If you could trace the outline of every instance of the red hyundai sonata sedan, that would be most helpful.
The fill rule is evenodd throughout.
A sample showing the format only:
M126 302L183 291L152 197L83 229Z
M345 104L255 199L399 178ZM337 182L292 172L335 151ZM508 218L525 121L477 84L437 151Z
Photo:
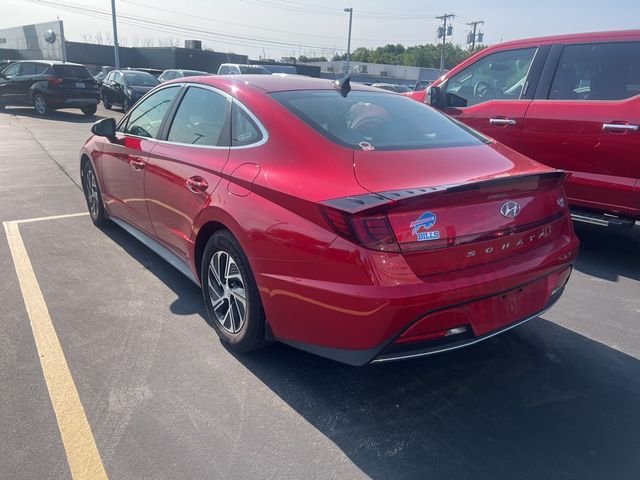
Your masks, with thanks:
M222 340L236 351L248 351L274 340L352 365L416 357L470 345L518 325L541 314L558 299L568 279L578 249L563 189L565 174L535 162L483 136L427 106L395 94L360 85L294 76L219 76L182 79L166 83L147 94L117 125L112 118L96 123L81 153L81 175L91 219L99 226L113 220L202 287L210 322Z

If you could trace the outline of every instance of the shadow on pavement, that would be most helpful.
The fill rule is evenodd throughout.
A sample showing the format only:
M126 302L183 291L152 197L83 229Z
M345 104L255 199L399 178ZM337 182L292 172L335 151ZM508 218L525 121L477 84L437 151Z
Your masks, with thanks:
M89 116L85 115L78 109L70 109L56 110L45 116L37 114L33 108L25 107L6 107L0 114L4 113L45 120L57 121L73 123L93 123L104 117L97 114Z
M177 298L169 307L171 312L177 315L185 315L198 314L206 321L207 317L205 308L203 304L201 290L192 282L139 241L116 225L112 224L101 231L122 248L132 257L164 283L176 294Z
M373 478L486 479L636 479L640 470L640 361L546 320L538 318L515 330L472 347L417 360L356 368L330 361L278 344L248 355L231 354L303 418L334 443L364 473ZM115 225L103 231L175 292L178 298L169 308L179 315L196 313L207 319L199 289L151 251ZM635 275L628 251L638 246L635 234L601 234L601 230L578 227L584 245L578 268L602 275Z
M640 467L640 366L638 360L542 319L476 346L420 360L357 368L345 366L279 345L237 359L305 419L331 440L366 474L373 478L492 479L612 478L627 479L637 478Z
M625 277L636 280L640 280L640 225L632 229L608 228L574 221L575 230L581 242L576 269L588 275L612 281L616 281L619 276Z

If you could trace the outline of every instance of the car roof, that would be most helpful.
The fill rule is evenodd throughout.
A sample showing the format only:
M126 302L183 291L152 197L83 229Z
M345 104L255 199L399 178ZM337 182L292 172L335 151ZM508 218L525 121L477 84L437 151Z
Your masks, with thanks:
M85 65L77 63L57 61L53 60L33 59L29 60L20 60L10 62L12 63L28 63L26 62L35 63L42 63L50 65L60 65L81 66L85 66Z
M623 30L596 32L591 32L567 34L514 40L494 45L489 48L497 47L501 48L527 44L537 44L560 43L566 42L573 43L612 39L619 37L635 37L640 39L640 28L633 30Z
M207 77L200 77L197 83L208 84L214 86L218 85L222 82L229 86L240 84L243 85L248 85L268 93L281 91L304 90L328 90L333 88L332 83L334 79L327 79L285 74L277 75L257 75L246 74L242 75L222 75ZM380 89L353 82L351 82L351 86L352 90L363 90L375 92L381 92Z

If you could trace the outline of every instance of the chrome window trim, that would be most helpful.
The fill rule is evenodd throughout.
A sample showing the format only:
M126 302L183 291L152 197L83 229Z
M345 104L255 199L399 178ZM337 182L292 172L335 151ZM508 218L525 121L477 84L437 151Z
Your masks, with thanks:
M116 133L118 133L136 138L140 138L148 140L153 140L160 141L153 137L144 137L131 134L118 130L123 123L127 122L131 114L135 111L135 104L119 121L116 126ZM153 89L148 92L135 103L138 104L147 98L146 97L157 92L164 89L169 88L176 86L180 87L184 86L184 82L179 82L163 85L159 84L157 89Z
M135 108L131 109L118 123L116 128L116 132L130 137L143 139L149 141L170 145L183 146L202 149L213 149L217 150L236 149L245 149L258 147L263 145L269 140L269 136L268 132L260 120L241 102L231 95L213 86L198 83L188 82L177 82L164 85L152 90L140 98L138 102L142 102L147 96L166 88L170 88L174 86L185 87L192 87L205 89L221 95L244 110L244 111L258 127L263 137L257 142L248 145L236 146L218 146L189 144L180 142L173 142L152 137L143 137L124 132L118 130L122 124L126 122Z
M174 142L166 140L157 140L157 142L170 145L183 146L204 149L202 148L220 150L232 149L230 150L253 148L264 145L269 140L269 135L266 129L254 114L241 102L231 95L213 86L197 83L189 82L185 82L182 84L191 87L200 88L213 91L213 92L221 95L244 110L247 114L258 127L263 137L257 142L248 145L238 146L222 146L200 145L191 144L179 142Z

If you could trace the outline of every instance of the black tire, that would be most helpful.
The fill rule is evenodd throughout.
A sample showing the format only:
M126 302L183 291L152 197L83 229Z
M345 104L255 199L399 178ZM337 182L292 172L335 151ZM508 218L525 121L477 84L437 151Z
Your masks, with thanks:
M257 286L247 258L238 242L229 231L221 230L212 235L205 247L201 267L201 280L203 296L209 319L209 323L213 327L223 343L236 352L249 352L265 345L265 318ZM229 262L224 262L225 257L232 260L229 276L219 275L220 283L217 279L214 269L225 272ZM244 294L244 318L242 314L242 294ZM243 322L237 322L242 316ZM218 261L219 268L214 265Z
M110 110L111 110L112 106L112 104L107 101L107 98L103 93L102 98L102 102L105 109Z
M90 216L93 223L99 227L104 227L110 222L105 211L98 182L97 177L91 163L87 161L82 171L82 185Z
M129 100L125 97L122 104L122 112L125 113L131 108L131 105Z
M51 109L45 96L40 93L36 93L33 98L33 102L34 108L37 114L43 116L51 114Z
M5 105L1 103L0 104L0 111L3 111L5 109Z
M94 115L97 111L97 105L89 105L81 107L81 110L84 115L90 116Z

